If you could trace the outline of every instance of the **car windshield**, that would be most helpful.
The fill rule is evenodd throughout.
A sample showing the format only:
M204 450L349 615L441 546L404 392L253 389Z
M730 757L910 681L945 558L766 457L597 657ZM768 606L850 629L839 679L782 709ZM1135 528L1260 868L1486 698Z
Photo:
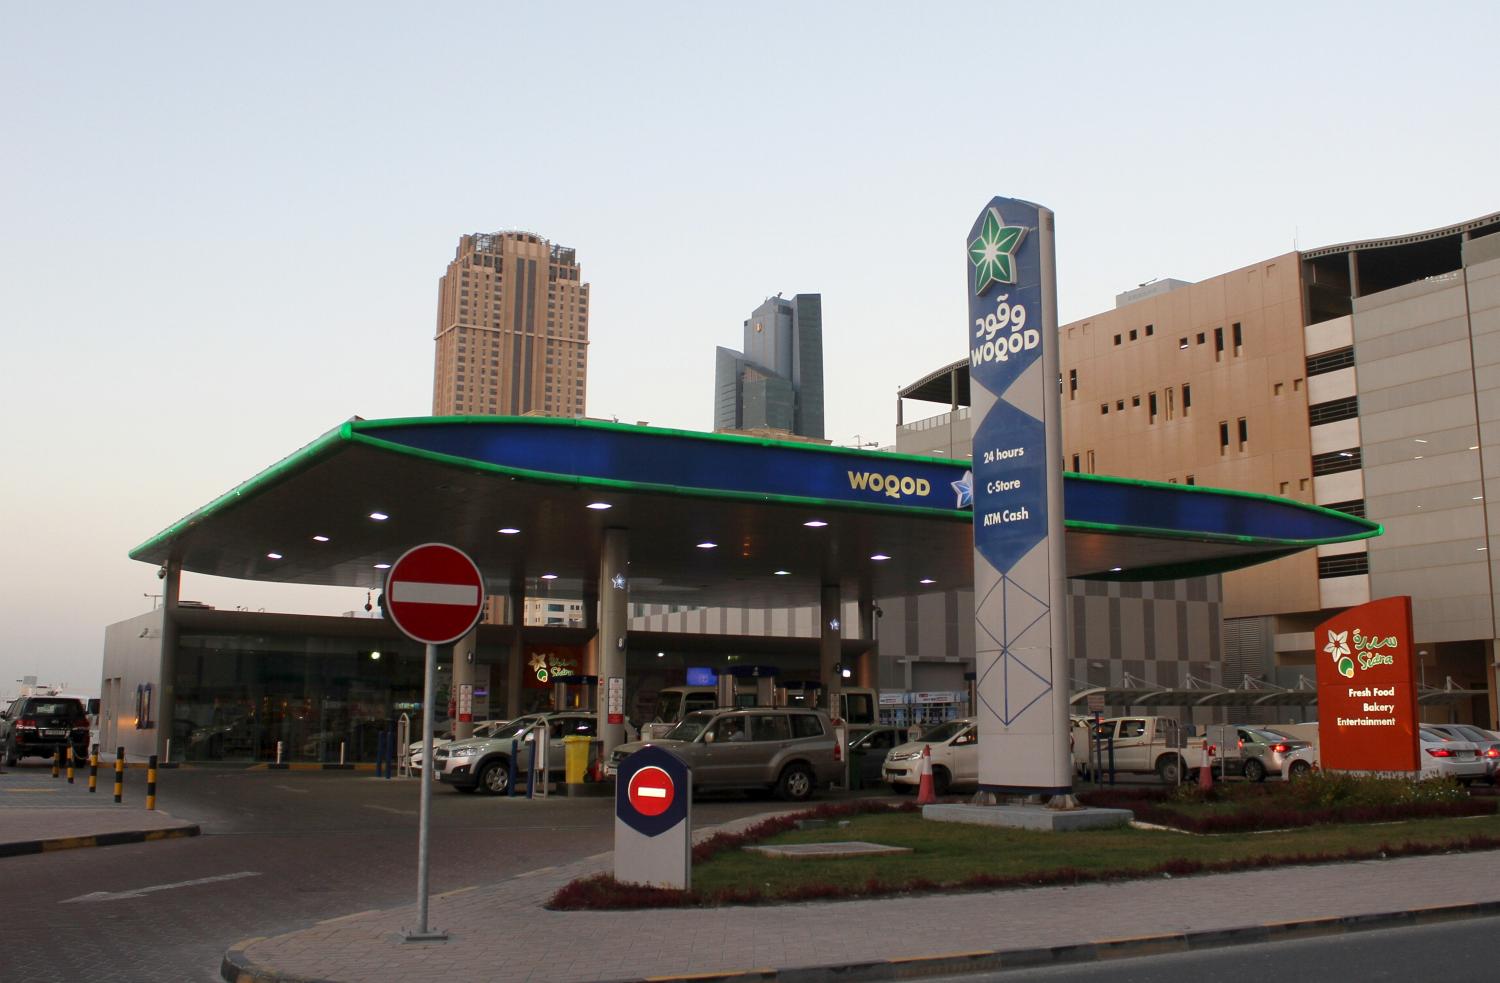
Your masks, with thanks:
M682 705L683 694L678 692L664 692L659 695L655 720L660 723L677 719Z
M966 721L950 721L939 725L924 733L919 740L923 742L943 742L949 740L963 732L968 725Z
M666 735L664 739L683 741L693 741L702 733L714 716L713 712L696 712L689 715Z
M1248 733L1254 736L1258 743L1271 744L1292 740L1294 739L1270 729L1247 729Z

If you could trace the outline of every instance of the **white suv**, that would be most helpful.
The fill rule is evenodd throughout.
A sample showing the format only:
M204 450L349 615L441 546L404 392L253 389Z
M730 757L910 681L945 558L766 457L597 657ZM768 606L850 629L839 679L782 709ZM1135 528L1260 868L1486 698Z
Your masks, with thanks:
M882 767L882 778L898 793L909 793L917 789L920 779L921 756L924 748L930 748L934 792L941 796L952 785L978 785L978 727L975 718L962 718L938 725L924 734L919 740L899 745L888 752Z

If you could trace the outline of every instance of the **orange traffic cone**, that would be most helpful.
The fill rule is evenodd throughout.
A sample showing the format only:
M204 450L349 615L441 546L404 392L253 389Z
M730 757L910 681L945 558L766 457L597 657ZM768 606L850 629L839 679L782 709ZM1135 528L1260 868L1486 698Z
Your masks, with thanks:
M1213 785L1212 762L1214 747L1208 744L1206 739L1203 743L1203 762L1199 769L1199 788L1207 790L1212 789Z
M930 746L924 745L920 761L918 794L916 804L921 805L932 804L936 802L930 756Z

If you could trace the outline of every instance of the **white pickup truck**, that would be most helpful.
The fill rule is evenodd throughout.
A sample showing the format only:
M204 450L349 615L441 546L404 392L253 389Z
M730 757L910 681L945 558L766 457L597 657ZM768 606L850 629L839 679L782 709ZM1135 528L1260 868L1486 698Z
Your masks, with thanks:
M1097 725L1085 718L1074 718L1072 733L1072 751L1075 770L1081 775L1090 776L1095 768L1094 755L1098 755L1097 767L1106 773L1111 767L1110 744L1113 743L1113 769L1116 773L1139 774L1156 774L1164 784L1175 784L1196 773L1206 758L1201 741L1187 738L1180 722L1173 718L1157 716L1133 716L1101 719Z

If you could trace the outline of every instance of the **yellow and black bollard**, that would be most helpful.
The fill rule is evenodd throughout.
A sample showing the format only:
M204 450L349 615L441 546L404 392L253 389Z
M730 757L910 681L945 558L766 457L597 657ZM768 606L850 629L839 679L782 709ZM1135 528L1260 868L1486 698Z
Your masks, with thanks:
M59 777L60 774L61 750L55 752L52 763L52 769L51 774L54 779Z
M150 811L155 810L158 757L153 753L148 760L146 799L146 809Z
M98 748L97 744L91 747L89 759L89 776L88 789L90 793L96 793L97 789Z
M66 750L67 759L66 760L66 776L68 784L74 784L75 777L74 758L74 751L72 745L69 745Z
M125 750L122 745L117 748L117 754L114 767L114 802L118 803L122 802L124 764Z

